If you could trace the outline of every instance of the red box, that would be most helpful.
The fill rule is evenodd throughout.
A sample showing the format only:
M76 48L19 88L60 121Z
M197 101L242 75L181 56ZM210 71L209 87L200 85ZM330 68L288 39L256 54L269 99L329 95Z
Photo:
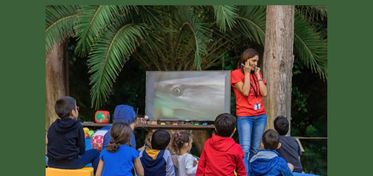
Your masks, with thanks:
M109 111L101 110L97 110L95 114L95 123L98 123L105 124L109 123L110 119L110 113Z

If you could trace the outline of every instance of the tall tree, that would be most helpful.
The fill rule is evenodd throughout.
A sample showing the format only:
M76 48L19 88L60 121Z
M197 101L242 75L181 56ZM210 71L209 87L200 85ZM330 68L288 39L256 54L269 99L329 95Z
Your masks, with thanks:
M46 108L45 117L46 121L45 126L47 130L50 124L54 122L57 117L54 108L55 101L60 97L66 95L68 91L68 80L66 64L65 53L67 43L67 39L72 36L74 36L74 26L76 25L78 17L78 6L46 6L46 26L45 30L46 36L45 58L46 78Z
M264 75L267 80L267 85L268 93L266 100L268 119L268 127L273 129L273 121L276 116L281 115L291 118L291 102L292 80L292 71L294 59L293 51L294 35L294 11L295 7L291 5L267 5L265 42L263 63L264 65Z

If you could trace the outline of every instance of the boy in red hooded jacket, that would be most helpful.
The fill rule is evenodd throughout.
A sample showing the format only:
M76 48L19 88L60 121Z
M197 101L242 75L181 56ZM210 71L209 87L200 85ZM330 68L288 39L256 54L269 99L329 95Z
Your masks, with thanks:
M243 161L244 155L242 149L240 145L236 143L232 137L236 129L236 117L232 115L227 113L223 113L216 117L214 124L215 126L215 134L205 142L204 148L201 154L200 159L198 165L196 176L234 176L236 172L237 176L245 176L246 172Z

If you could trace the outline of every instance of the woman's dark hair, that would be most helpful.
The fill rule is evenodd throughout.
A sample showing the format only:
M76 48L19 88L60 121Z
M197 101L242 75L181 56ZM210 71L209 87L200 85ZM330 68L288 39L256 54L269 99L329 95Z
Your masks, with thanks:
M130 138L130 136L132 132L131 128L124 122L114 122L110 130L111 141L110 142L107 147L107 150L111 152L116 152L121 144L126 144L131 145L129 144Z
M253 57L257 55L259 56L259 54L255 49L251 48L247 48L247 49L242 52L244 53L242 53L238 63L237 66L237 68L241 68L241 64L245 64L245 63L248 59Z
M77 107L75 99L69 96L65 96L58 99L55 104L55 111L57 115L61 118L65 118L70 116L70 112Z
M185 143L189 143L191 141L192 135L189 131L183 130L179 131L176 131L173 135L173 146L177 153L179 153L181 148L183 147Z
M152 136L151 141L151 143L152 149L161 150L162 150L166 149L170 141L170 135L168 131L162 129L158 129L160 130L155 131Z
M215 120L214 124L216 129L216 134L223 137L229 137L233 133L236 126L236 117L228 113L225 113L218 115Z
M274 121L274 127L277 132L282 136L287 134L289 130L289 122L287 118L283 116L278 116Z

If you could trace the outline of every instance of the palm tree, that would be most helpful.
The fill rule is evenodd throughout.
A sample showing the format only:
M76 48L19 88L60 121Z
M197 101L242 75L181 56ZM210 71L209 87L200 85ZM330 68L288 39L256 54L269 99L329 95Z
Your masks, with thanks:
M65 95L68 93L66 63L65 52L68 38L74 36L74 28L78 21L78 15L79 15L77 6L47 6L46 11L46 27L45 31L46 35L46 59L45 57L46 69L46 119L45 128L47 129L52 122L58 117L54 112L54 104L58 97Z
M47 51L62 38L71 36L79 38L76 51L79 55L88 57L88 61L90 76L92 107L99 108L107 99L118 75L129 58L137 59L142 62L147 70L204 70L219 64L224 54L240 45L245 46L252 43L262 47L264 46L266 6L115 6L97 5L95 6L47 6L47 13L47 22L67 21L53 31L47 29ZM321 39L319 34L308 21L304 14L296 10L294 47L295 59L302 59L304 64L322 77L326 77L325 71L326 55L326 41Z

